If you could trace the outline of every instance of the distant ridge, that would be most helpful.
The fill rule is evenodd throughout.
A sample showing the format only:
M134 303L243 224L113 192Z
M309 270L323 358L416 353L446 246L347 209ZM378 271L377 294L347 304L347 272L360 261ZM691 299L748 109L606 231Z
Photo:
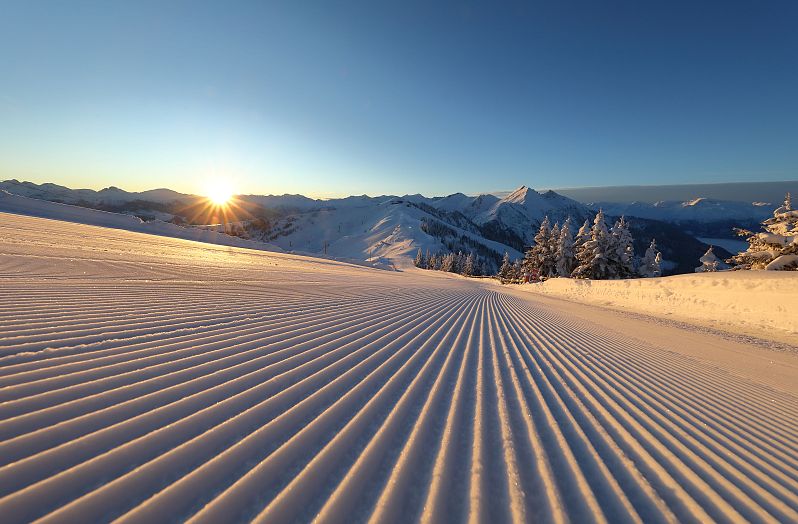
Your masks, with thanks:
M644 186L614 186L553 189L558 193L583 203L600 202L608 202L623 203L640 202L652 204L659 201L668 200L688 201L701 197L719 200L749 202L760 202L777 203L782 201L786 192L798 193L798 180L791 181L691 184Z
M652 237L656 239L671 272L692 272L696 261L707 249L706 241L719 245L724 241L734 240L733 227L754 228L773 209L768 205L754 205L751 200L765 200L768 196L745 183L747 201L731 201L708 197L699 190L708 187L716 190L726 185L669 186L655 197L656 204L637 202L592 201L586 204L552 190L538 191L523 185L501 198L490 194L471 196L461 193L429 198L419 194L400 196L383 195L372 197L365 195L323 200L297 195L237 195L227 225L219 226L220 217L211 212L205 197L177 193L166 188L134 193L114 187L96 191L12 180L0 183L0 190L28 197L124 214L141 218L149 229L152 223L199 227L277 246L287 251L314 253L399 267L411 260L419 248L433 252L476 252L488 270L496 270L505 250L515 259L530 245L545 216L554 224L571 218L571 226L575 231L601 207L612 221L623 215L631 219L637 251L645 250ZM783 191L798 183L769 183L783 198ZM669 199L675 188L685 188L689 198ZM616 193L631 188L594 188ZM656 191L656 186L636 189Z

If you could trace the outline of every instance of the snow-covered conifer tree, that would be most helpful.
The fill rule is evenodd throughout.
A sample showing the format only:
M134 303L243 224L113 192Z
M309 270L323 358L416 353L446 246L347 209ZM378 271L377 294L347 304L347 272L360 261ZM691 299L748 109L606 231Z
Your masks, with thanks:
M611 266L612 277L619 278L630 278L634 276L634 253L633 240L628 223L623 216L616 223L612 229L611 236L610 250L608 254Z
M517 281L521 280L523 272L523 263L521 259L516 259L513 263L511 276L511 280Z
M642 277L659 277L661 274L661 254L657 249L655 239L652 239L650 246L647 249L644 256L641 260L638 270L638 274Z
M699 260L702 265L696 268L695 267L695 272L716 272L721 261L714 255L712 245L706 252Z
M454 267L455 259L454 260L455 254L450 252L443 256L440 267L440 270L446 272L452 272Z
M414 265L419 268L421 268L425 267L425 261L421 248L418 249L414 262Z
M549 238L549 245L547 251L553 263L552 275L556 275L556 269L557 253L559 249L560 226L559 223L555 223L553 227L551 228Z
M582 247L590 238L590 234L591 228L588 220L586 219L583 224L578 231L574 239L574 253L579 252Z
M548 217L547 215L541 223L538 233L534 237L535 244L526 252L523 265L523 270L530 273L536 272L542 277L548 277L553 275L555 270L555 258L552 249L552 234Z
M569 277L574 269L574 241L570 229L570 225L571 219L568 217L560 230L559 240L557 246L556 257L556 271L559 276L565 277Z
M454 262L453 267L451 271L455 273L462 273L465 262L465 257L462 251L458 251L458 252L454 257Z
M470 252L465 258L461 272L465 276L470 276L474 275L476 266L475 265L475 260L473 252Z
M511 278L512 269L512 265L510 261L509 253L505 251L502 261L502 263L498 273L499 278L502 283L508 282Z
M750 247L727 261L736 265L738 269L794 270L798 270L798 210L792 210L791 197L787 192L784 204L775 210L772 217L762 222L764 232L754 233L750 231L740 229L736 230L740 236L746 236Z
M608 264L608 255L610 244L610 234L606 226L603 210L599 210L594 220L589 240L585 242L577 254L577 259L578 265L572 274L573 278L606 279L613 276Z
M437 257L437 255L433 254L431 254L427 259L427 269L434 270L436 269Z

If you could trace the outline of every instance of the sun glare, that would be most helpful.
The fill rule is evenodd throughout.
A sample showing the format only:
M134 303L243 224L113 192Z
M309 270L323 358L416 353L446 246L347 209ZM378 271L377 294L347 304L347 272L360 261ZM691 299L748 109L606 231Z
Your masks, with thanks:
M222 206L228 204L233 194L233 190L230 184L224 180L215 180L206 184L205 194L212 203L218 206Z

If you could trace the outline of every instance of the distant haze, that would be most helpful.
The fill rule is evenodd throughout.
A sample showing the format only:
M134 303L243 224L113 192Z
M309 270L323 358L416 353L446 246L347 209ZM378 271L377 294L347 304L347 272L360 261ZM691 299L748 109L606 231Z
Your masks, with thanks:
M663 185L653 186L613 186L554 189L556 192L583 203L600 202L640 202L653 203L665 200L689 200L701 197L722 200L777 203L783 201L786 191L798 196L798 180L792 181L703 184Z

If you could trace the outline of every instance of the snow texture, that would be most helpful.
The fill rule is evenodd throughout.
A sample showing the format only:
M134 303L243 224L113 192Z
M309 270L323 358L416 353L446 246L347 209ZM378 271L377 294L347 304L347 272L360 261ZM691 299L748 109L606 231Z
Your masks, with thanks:
M523 293L520 288L422 270L392 272L288 254L236 248L113 229L0 213L0 519L5 524L42 520L48 522L310 522L420 521L427 522L774 522L798 522L798 454L798 384L795 357L704 334L598 312L584 306ZM756 286L781 287L781 303L789 303L791 284L778 273L730 276L719 292L734 290L735 277L749 295ZM690 277L708 289L717 273Z
M798 302L798 274L794 272L724 271L663 277L614 281L597 281L570 279L552 279L540 284L522 286L527 290L595 304L612 306L661 316L666 315L690 322L702 322L737 331L752 332L767 338L774 336L778 338L793 337L798 343L798 316L794 307Z

